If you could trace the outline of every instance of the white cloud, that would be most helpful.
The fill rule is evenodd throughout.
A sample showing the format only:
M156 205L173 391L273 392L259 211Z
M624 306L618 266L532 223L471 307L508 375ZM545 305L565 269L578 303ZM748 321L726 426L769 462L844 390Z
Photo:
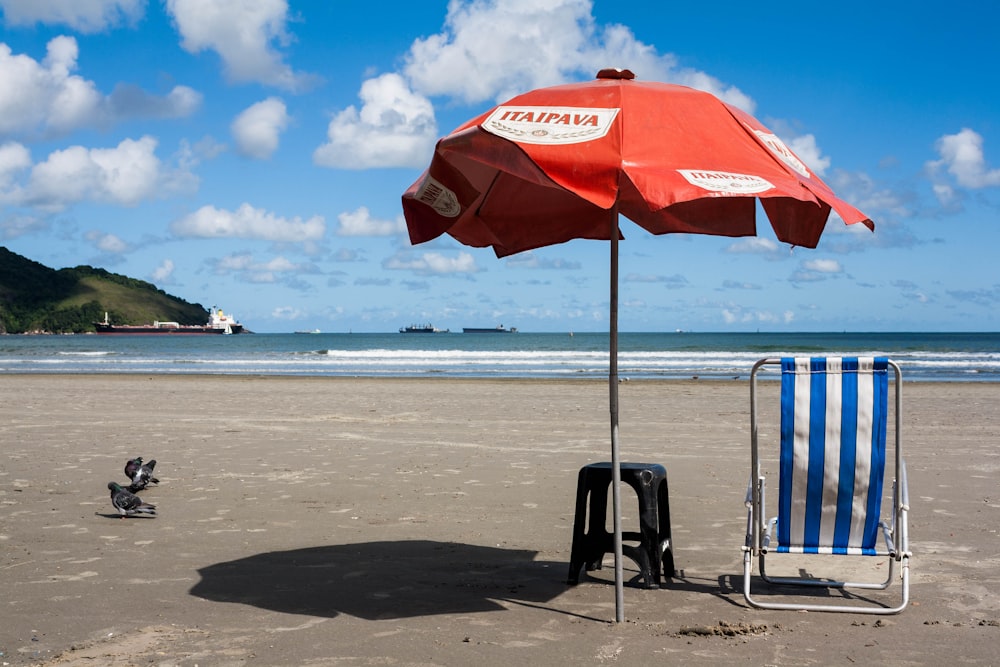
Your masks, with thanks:
M164 97L149 94L133 86L119 85L110 96L104 97L93 82L71 73L77 69L78 45L74 37L60 36L48 41L46 57L40 62L22 54L13 54L8 45L0 43L0 135L18 136L62 134L82 127L102 127L119 120L135 117L173 118L189 115L201 104L201 95L188 87L176 86Z
M823 281L830 277L845 272L842 266L837 260L821 259L811 259L802 262L800 268L794 272L789 281L795 283L803 283Z
M763 237L752 236L742 238L730 244L724 251L728 253L741 254L752 254L768 256L774 258L785 255L781 247L777 242L772 239Z
M802 265L805 270L821 273L825 273L830 274L843 272L843 268L839 261L827 259L813 259L804 261Z
M253 256L249 253L242 253L240 254L233 254L220 258L215 263L216 272L223 273L227 272L244 270L253 264Z
M258 239L276 242L307 242L320 240L325 233L325 223L322 216L314 216L305 221L298 217L290 219L283 218L244 203L235 211L228 211L207 205L190 214L171 223L170 229L173 234L181 237Z
M358 251L348 248L341 248L337 250L330 256L330 260L339 263L362 261L362 258Z
M656 284L661 284L665 286L669 289L676 289L688 286L688 280L681 274L668 275L656 274L646 274L628 273L623 278L623 282L630 282Z
M303 274L314 274L319 272L316 266L308 263L295 263L282 256L278 256L268 261L257 261L248 253L241 253L227 256L216 260L213 265L213 272L220 275L229 274L237 274L241 280L256 283L272 283L292 280L297 276Z
M10 26L29 26L36 23L65 25L76 31L84 33L95 33L124 23L133 24L143 17L146 0L0 0L0 6L3 10L4 22Z
M786 324L790 323L794 318L794 313L790 311L785 311L779 315L765 310L755 310L745 309L740 306L733 305L721 310L721 317L726 324L772 324L782 322Z
M59 132L94 123L99 119L101 97L93 83L70 73L75 70L78 53L76 40L71 37L59 36L48 42L46 58L41 63L25 55L15 55L5 43L0 45L0 134L19 134L39 129Z
M474 257L469 253L463 251L454 257L448 257L439 253L433 252L424 253L420 255L409 257L395 256L385 261L383 265L385 269L398 270L407 270L422 274L438 274L473 273L478 272Z
M239 114L230 126L239 151L243 155L259 159L269 158L278 148L280 135L286 128L289 121L286 106L280 98L270 97L249 107Z
M293 39L286 29L288 6L287 0L166 0L167 11L172 15L182 38L181 46L192 54L207 50L215 51L223 61L225 76L234 83L261 83L292 91L301 91L316 80L312 75L294 72L284 61L284 57L274 46L287 47Z
M935 183L932 187L935 196L939 202L946 206L954 203L957 198L957 194L954 187L952 185L945 183Z
M157 141L147 135L138 140L126 139L113 148L85 148L81 146L73 146L51 153L47 159L31 168L27 183L23 184L13 179L13 165L22 171L26 169L22 153L13 145L9 144L0 150L0 202L50 211L59 211L74 203L88 201L127 206L133 206L144 200L165 196L186 183L184 173L166 171L155 153Z
M928 295L921 291L918 285L914 282L909 280L898 279L889 283L894 287L900 290L901 296L906 299L922 304L930 303L931 299ZM949 295L960 301L964 300L957 292L949 291Z
M580 262L574 260L572 261L561 258L542 258L531 252L525 252L505 258L505 265L510 268L527 269L556 270L579 270L582 266Z
M758 290L762 289L761 285L754 283L740 281L727 279L722 281L722 288L726 289L747 290Z
M99 250L105 253L119 255L127 252L130 248L129 244L116 235L93 230L85 234L85 239L91 243Z
M994 309L1000 304L1000 284L995 284L988 287L965 290L947 290L947 294L958 301L974 304Z
M904 292L902 296L917 303L924 304L928 303L932 300L927 295L921 292Z
M1000 186L1000 168L990 169L986 163L983 147L983 139L981 135L969 128L964 128L956 134L942 136L935 144L941 160L928 162L927 166L933 175L943 168L954 178L957 184L965 188L974 189ZM945 185L945 189L939 192L939 196L950 193L950 189Z
M13 184L18 174L30 168L32 163L30 153L23 145L15 142L8 142L0 146L0 192L7 191Z
M487 0L473 3L450 2L444 30L440 33L414 42L406 59L405 72L415 89L427 95L456 97L467 103L476 103L497 98L506 98L527 89L564 82L584 66L582 49L594 30L590 2L568 2L564 0L506 1Z
M155 284L169 283L173 275L175 269L175 265L173 261L169 259L165 259L159 266L154 269L150 277L152 282Z
M850 192L850 200L863 211L876 210L891 214L897 217L910 217L912 213L905 195L897 192L876 181L863 172L848 172L837 170L831 184L840 192ZM857 228L861 225L854 225L847 228Z
M300 265L293 262L282 256L278 256L270 260L259 265L259 268L272 272L278 272L301 271L304 265Z
M377 167L421 167L427 162L437 137L437 128L432 105L427 98L411 91L403 78L397 74L386 74L363 82L360 94L362 105L360 111L352 106L336 114L328 125L328 141L315 150L313 157L315 164L322 166L349 169L361 169Z
M274 308L271 313L271 317L281 320L297 320L308 316L308 313L300 309L289 306L280 306Z
M339 226L336 232L338 236L389 236L406 233L406 227L405 222L401 216L393 220L381 220L372 217L367 207L362 206L352 212L346 212L338 215Z
M675 56L658 54L654 47L638 41L627 27L615 24L600 28L594 24L591 0L483 0L472 3L450 2L444 30L440 33L414 42L407 57L404 71L416 91L429 96L443 95L474 103L490 100L500 101L529 89L593 77L602 68L611 66L628 67L641 79L677 83L708 91L731 103L752 113L754 104L745 94L702 72L677 67Z
M0 217L0 239L13 239L30 234L42 232L48 228L48 224L45 218L35 216L16 214L11 214Z
M179 118L191 115L201 106L204 97L196 91L186 86L177 85L165 96L153 95L133 85L120 83L105 100L106 116L109 120L137 117L148 118Z
M217 141L212 136L207 136L192 144L186 139L181 140L175 158L180 168L187 170L193 169L206 160L214 159L226 151L228 146Z

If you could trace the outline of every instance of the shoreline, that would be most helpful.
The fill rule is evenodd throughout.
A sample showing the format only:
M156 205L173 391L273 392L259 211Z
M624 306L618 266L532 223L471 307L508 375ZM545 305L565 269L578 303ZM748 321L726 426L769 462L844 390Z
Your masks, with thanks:
M4 600L0 652L10 665L294 665L318 663L422 665L643 663L655 658L703 666L734 658L764 663L991 664L1000 632L997 471L1000 467L999 383L916 382L904 385L904 431L911 497L912 603L902 614L887 617L752 610L741 600L743 499L749 466L748 381L640 380L619 384L622 460L660 462L667 467L678 577L655 591L625 586L625 624L614 625L613 566L582 575L579 586L566 586L577 470L609 455L607 379L419 378L118 374L0 374L4 454L0 468L0 599ZM158 484L141 493L159 509L154 519L117 519L107 496L106 482L123 479L123 461L135 455L157 459ZM625 559L626 581L636 575L635 564Z

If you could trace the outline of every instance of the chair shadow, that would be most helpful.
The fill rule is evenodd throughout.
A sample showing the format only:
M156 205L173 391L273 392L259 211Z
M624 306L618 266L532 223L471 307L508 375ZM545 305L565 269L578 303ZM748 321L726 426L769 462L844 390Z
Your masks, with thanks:
M245 604L286 613L333 617L342 613L370 620L394 619L445 614L506 610L500 601L539 608L565 591L565 562L535 561L536 551L506 549L447 542L418 540L371 542L323 546L262 553L232 561L217 563L200 569L201 580L190 589L190 594L207 600Z

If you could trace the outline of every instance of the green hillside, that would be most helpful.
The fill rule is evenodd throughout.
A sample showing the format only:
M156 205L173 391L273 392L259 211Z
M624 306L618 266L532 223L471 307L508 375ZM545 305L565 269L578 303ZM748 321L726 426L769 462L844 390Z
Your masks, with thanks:
M0 247L0 333L24 333L28 332L73 333L91 332L95 330L93 323L104 319L105 311L114 324L143 324L155 321L174 321L184 324L204 324L207 318L207 309L199 304L193 304L167 294L150 283L89 266L80 266L55 270L11 252L6 247Z

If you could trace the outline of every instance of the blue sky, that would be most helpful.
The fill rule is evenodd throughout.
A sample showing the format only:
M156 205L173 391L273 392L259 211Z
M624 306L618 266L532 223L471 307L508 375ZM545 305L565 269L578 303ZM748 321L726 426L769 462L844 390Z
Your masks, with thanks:
M1000 70L999 9L979 2L776 3L753 10L744 2L685 3L596 0L500 0L355 3L335 0L0 0L0 245L53 268L87 264L146 280L185 300L224 307L254 331L390 331L418 321L449 329L502 323L526 331L604 331L608 322L608 244L583 240L498 260L489 249L468 249L447 238L413 247L406 236L399 197L427 165L436 138L519 91L589 78L605 66L629 67L639 78L703 87L752 113L770 127L840 195L876 220L875 234L831 221L817 250L791 249L776 243L761 213L758 238L738 239L676 235L654 237L623 220L620 329L624 331L995 331L1000 329Z

